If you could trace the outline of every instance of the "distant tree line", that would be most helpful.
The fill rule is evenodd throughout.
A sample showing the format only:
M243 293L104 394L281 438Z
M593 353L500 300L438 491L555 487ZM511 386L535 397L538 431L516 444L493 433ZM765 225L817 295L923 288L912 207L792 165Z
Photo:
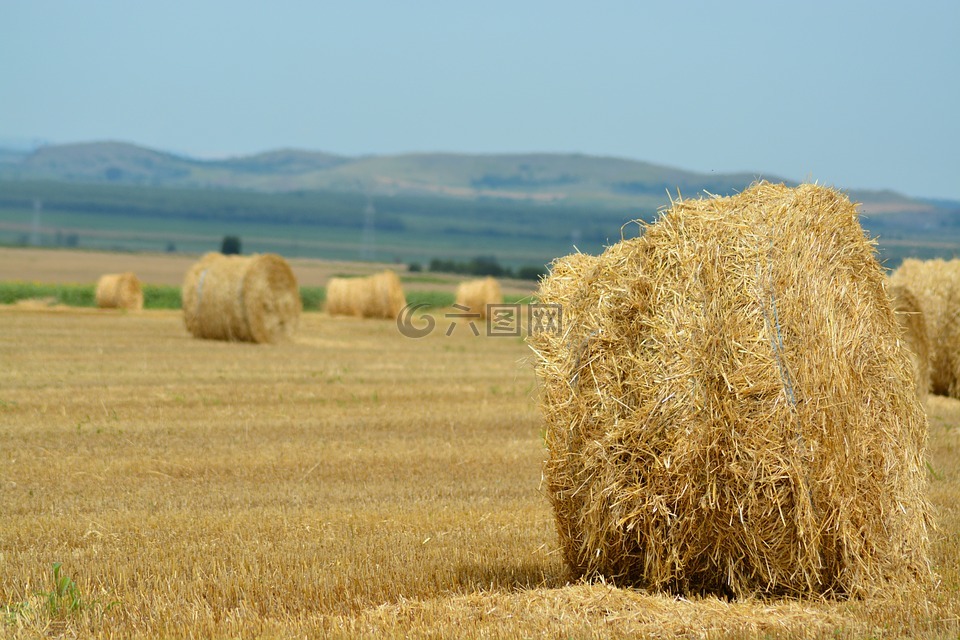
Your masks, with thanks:
M79 247L80 237L76 232L66 233L57 228L53 241L55 246L60 247L75 248ZM30 246L34 241L30 234L21 234L17 243L18 245L23 247ZM46 244L41 237L40 246Z
M546 267L529 265L519 267L515 270L500 264L495 256L477 256L465 262L460 262L452 260L432 259L429 264L429 271L479 276L489 276L503 278L515 278L529 280L537 280L548 272ZM411 270L416 271L421 268L417 264L415 269L411 264Z

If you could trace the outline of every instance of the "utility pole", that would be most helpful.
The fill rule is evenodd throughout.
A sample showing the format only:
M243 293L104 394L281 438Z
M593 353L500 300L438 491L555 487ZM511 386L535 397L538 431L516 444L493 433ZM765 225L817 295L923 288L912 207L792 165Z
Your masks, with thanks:
M362 260L374 261L376 257L375 220L375 209L371 199L368 195L367 200L367 204L364 211L364 224L361 237L361 245L360 256Z
M42 200L36 197L33 201L33 212L31 232L30 242L31 246L40 246L41 242L41 237L40 233L41 229L41 222Z

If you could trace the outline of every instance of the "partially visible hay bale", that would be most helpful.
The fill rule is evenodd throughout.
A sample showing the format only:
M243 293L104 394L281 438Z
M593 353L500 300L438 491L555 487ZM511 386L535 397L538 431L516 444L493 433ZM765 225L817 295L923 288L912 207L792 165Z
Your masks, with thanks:
M678 201L639 237L619 242L597 257L578 254L555 261L537 296L541 303L562 305L562 331L532 334L546 425L544 478L565 559L575 574L599 574L619 583L672 592L747 595L864 595L889 586L901 589L929 579L927 526L929 521L923 462L927 420L916 394L908 355L898 342L899 331L872 243L865 239L854 204L838 192L810 184L795 188L760 182L735 197Z
M326 291L326 312L331 315L342 315L372 318L395 319L406 304L406 300L399 277L390 269L370 276L350 278L332 278L328 281Z
M262 343L274 343L290 337L296 329L302 309L298 284L289 264L280 256L273 254L244 256L207 253L186 274L181 293L185 325L192 335L199 338Z
M960 398L960 259L946 261L939 259L924 261L907 258L891 276L893 284L906 286L916 297L923 312L928 336L930 360L930 393Z
M891 284L889 289L895 313L901 328L903 344L910 353L918 395L921 399L925 397L929 390L930 384L930 341L926 322L922 308L917 298L906 285Z
M504 303L499 282L492 277L465 281L459 284L456 293L456 304L465 307L474 313L479 313L481 318L485 318L487 314L487 305Z
M111 308L133 310L143 310L143 293L141 283L135 274L131 272L117 274L104 274L98 281L95 296L97 308Z

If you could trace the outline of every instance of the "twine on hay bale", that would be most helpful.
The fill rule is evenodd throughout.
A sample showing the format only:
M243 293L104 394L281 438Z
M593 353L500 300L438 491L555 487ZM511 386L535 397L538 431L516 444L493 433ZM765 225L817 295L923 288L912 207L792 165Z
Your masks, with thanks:
M143 293L141 283L135 274L131 272L116 274L105 274L99 278L95 294L97 308L111 308L131 310L143 310Z
M930 341L925 317L918 299L906 285L890 284L889 289L895 313L902 331L902 342L910 354L911 363L913 367L918 396L922 399L926 397L930 387L931 374L930 369Z
M947 261L941 259L927 260L906 259L890 276L893 284L907 287L917 299L925 321L929 343L930 393L960 398L960 260L954 259Z
M188 270L182 288L182 304L186 328L194 337L221 340L263 343L274 343L289 338L296 329L302 309L302 304L296 279L288 263L280 256L273 254L247 256L223 255L215 252L206 254Z
M787 186L760 183L733 197L678 201L638 238L620 241L597 257L579 254L556 260L537 297L543 303L563 305L562 331L532 334L546 427L544 477L565 559L575 575L600 575L619 583L678 593L857 596L923 582L930 576L923 457L927 427L908 356L898 343L899 331L872 243L864 237L855 206L841 193L815 185Z
M406 300L399 277L391 269L365 277L343 278L331 278L327 283L325 309L329 315L340 315L372 318L395 319L406 305Z
M493 277L484 278L465 281L459 284L456 293L456 304L466 308L473 313L479 313L481 318L485 318L487 314L487 304L503 304L503 298L499 282Z

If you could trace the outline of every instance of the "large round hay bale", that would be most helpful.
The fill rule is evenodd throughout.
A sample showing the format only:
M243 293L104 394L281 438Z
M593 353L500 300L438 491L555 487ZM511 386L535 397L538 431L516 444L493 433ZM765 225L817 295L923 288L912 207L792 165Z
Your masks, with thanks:
M456 304L465 307L473 313L479 313L481 318L485 318L487 314L487 305L504 303L499 282L492 277L465 281L459 284L456 293Z
M906 285L898 284L891 284L889 289L895 313L901 328L903 345L909 351L916 383L918 396L922 399L927 395L930 387L930 339L924 314L918 299Z
M302 304L296 279L289 265L282 257L272 254L243 256L208 253L190 268L186 275L182 288L182 303L185 325L192 335L199 338L262 343L274 343L290 337L296 329L302 309Z
M131 310L143 310L143 293L141 283L135 274L131 272L117 274L105 274L99 278L95 294L97 308L111 308Z
M406 304L406 300L399 277L391 269L365 277L343 278L332 278L327 282L325 308L328 314L387 319L395 319Z
M909 356L898 343L900 331L884 286L884 275L859 224L856 208L841 193L811 184L794 188L760 182L737 196L675 202L641 237L618 242L598 257L579 254L557 260L539 288L539 303L562 305L562 330L532 334L546 427L545 487L554 510L562 551L574 574L599 574L615 582L680 593L858 595L890 585L905 587L929 576L927 527L929 515L923 466L927 419L915 393Z
M930 360L930 393L960 398L960 259L947 260L937 259L924 261L907 258L891 276L893 284L906 286L914 295L923 311L928 337Z

